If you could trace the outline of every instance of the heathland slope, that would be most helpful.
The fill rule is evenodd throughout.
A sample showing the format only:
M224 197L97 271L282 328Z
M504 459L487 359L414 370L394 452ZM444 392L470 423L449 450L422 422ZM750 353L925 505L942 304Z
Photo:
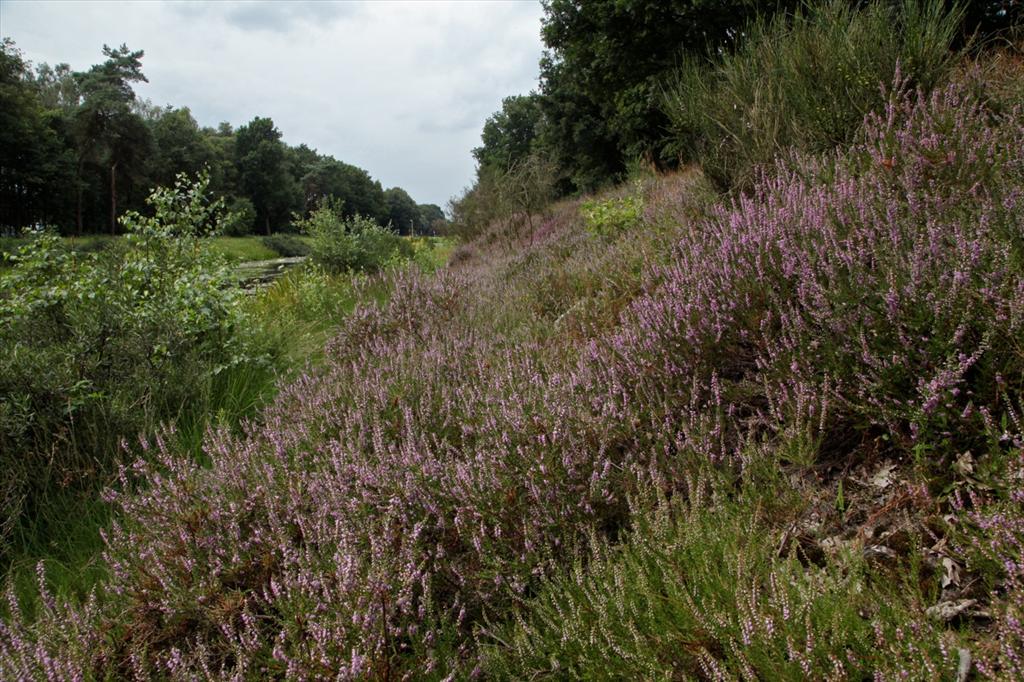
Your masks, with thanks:
M121 510L105 535L110 576L85 604L65 605L47 597L35 619L15 613L0 629L0 678L113 677L351 679L494 677L701 679L956 679L964 669L1002 680L1020 673L1024 595L1024 470L1021 390L1024 386L1024 119L1020 108L993 107L975 81L920 95L896 80L884 110L868 116L853 145L828 154L791 157L762 172L752 191L733 200L717 197L697 170L638 180L590 201L562 201L528 222L509 217L455 252L448 268L433 275L399 271L386 303L358 307L327 346L323 363L295 379L244 433L211 432L204 446L210 466L200 466L157 439L110 497Z

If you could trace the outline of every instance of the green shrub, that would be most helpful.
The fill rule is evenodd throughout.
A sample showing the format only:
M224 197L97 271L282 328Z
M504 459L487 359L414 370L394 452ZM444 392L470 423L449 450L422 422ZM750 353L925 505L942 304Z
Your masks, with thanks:
M5 473L0 528L15 526L18 517L45 504L47 488L87 488L118 463L119 443L178 415L202 393L213 375L238 364L257 362L243 336L232 272L207 246L220 227L221 205L205 200L206 176L191 185L181 177L173 189L156 189L148 200L153 218L129 212L120 221L128 234L102 251L87 253L72 252L54 232L40 232L13 255L14 268L0 276L0 385L0 465Z
M671 122L675 146L682 156L701 163L706 174L722 187L749 187L757 166L771 161L790 146L815 153L852 140L865 114L885 104L880 85L893 83L897 69L912 84L930 90L950 73L957 56L949 49L960 23L960 11L946 11L942 2L906 0L895 7L890 3L874 2L861 9L852 9L848 2L833 1L792 17L780 16L753 24L739 48L712 63L689 61L680 68L665 97L665 111Z
M328 200L311 213L308 218L295 221L301 231L312 236L311 257L314 262L326 270L334 273L348 271L374 272L395 261L412 257L412 247L398 235L379 225L371 219L359 215L344 217L341 212L340 202Z
M602 201L592 200L584 202L581 207L587 231L597 236L608 239L613 238L624 232L636 227L641 223L643 216L643 198L638 194L632 194L619 198L612 198Z
M272 235L262 237L262 243L268 248L274 251L282 257L303 257L308 256L311 252L311 247L299 237L297 235L286 233L277 233Z

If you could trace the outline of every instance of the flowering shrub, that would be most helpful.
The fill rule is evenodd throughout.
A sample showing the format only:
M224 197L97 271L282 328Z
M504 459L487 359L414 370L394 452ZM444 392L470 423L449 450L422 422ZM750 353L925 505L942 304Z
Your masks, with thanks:
M935 458L977 445L1001 391L1022 389L1018 344L1024 322L1024 282L1021 278L1021 186L1024 175L1024 131L1018 110L992 125L988 113L953 87L930 97L892 93L885 112L867 117L863 142L844 154L817 159L801 157L763 178L752 195L740 197L705 224L684 229L672 263L659 273L660 286L633 304L621 328L608 342L616 360L605 380L628 388L619 403L654 394L675 396L664 418L706 421L705 435L696 434L696 447L721 460L738 456L746 433L776 433L805 426L812 441L853 431L885 435L907 452L922 441L936 447ZM605 351L596 346L590 358L595 367Z
M707 499L710 510L652 523L629 502L656 491L683 501L694 496L686 482L699 467L725 476L751 471L767 451L788 462L812 465L824 457L852 459L863 442L885 442L895 456L933 447L931 467L980 438L1005 393L1020 393L1024 292L1019 249L1023 132L1019 111L996 118L952 88L931 98L895 88L885 112L868 118L860 144L843 153L785 164L760 180L756 192L698 222L678 221L666 255L663 230L636 230L607 241L588 238L571 203L557 207L526 238L487 261L479 254L430 278L412 269L387 273L392 296L385 304L357 306L325 351L325 362L283 387L276 403L240 434L221 430L205 440L209 469L184 459L161 437L148 444L147 460L128 470L109 498L122 512L105 534L110 578L98 599L70 616L43 616L37 624L15 611L0 635L0 677L45 677L49 669L91 676L437 679L472 674L481 662L473 634L523 607L568 560L639 530L665 540L636 555L661 567L649 575L691 572L711 590L695 595L678 580L670 585L686 640L656 643L658 652L685 648L694 676L753 670L780 676L842 675L850 671L950 673L951 658L937 626L911 623L921 610L911 599L863 615L837 606L849 589L875 590L855 599L867 607L884 592L859 573L862 561L814 568L746 535L751 526L731 515L726 499ZM657 225L693 212L676 187L645 200L644 220ZM653 656L633 670L664 671L671 662ZM617 616L645 617L637 603ZM601 640L609 659L617 639ZM736 580L723 586L719 567ZM566 641L591 646L571 632ZM76 623L61 630L54 617Z

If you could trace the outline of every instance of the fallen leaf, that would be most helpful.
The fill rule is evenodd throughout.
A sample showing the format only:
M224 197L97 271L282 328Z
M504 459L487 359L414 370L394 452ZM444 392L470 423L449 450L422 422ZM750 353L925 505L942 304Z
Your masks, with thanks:
M967 477L974 473L974 468L975 462L973 456L968 450L959 455L953 467L963 476Z

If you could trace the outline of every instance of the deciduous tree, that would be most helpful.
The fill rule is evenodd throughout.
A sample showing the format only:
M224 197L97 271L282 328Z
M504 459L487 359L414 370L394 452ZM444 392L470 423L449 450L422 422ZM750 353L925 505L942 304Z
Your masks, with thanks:
M286 148L281 139L281 134L270 118L256 117L248 124L238 129L235 141L235 152L241 191L252 201L257 213L257 221L264 225L266 233L270 235L272 221L284 219L294 206L295 189L286 165Z

